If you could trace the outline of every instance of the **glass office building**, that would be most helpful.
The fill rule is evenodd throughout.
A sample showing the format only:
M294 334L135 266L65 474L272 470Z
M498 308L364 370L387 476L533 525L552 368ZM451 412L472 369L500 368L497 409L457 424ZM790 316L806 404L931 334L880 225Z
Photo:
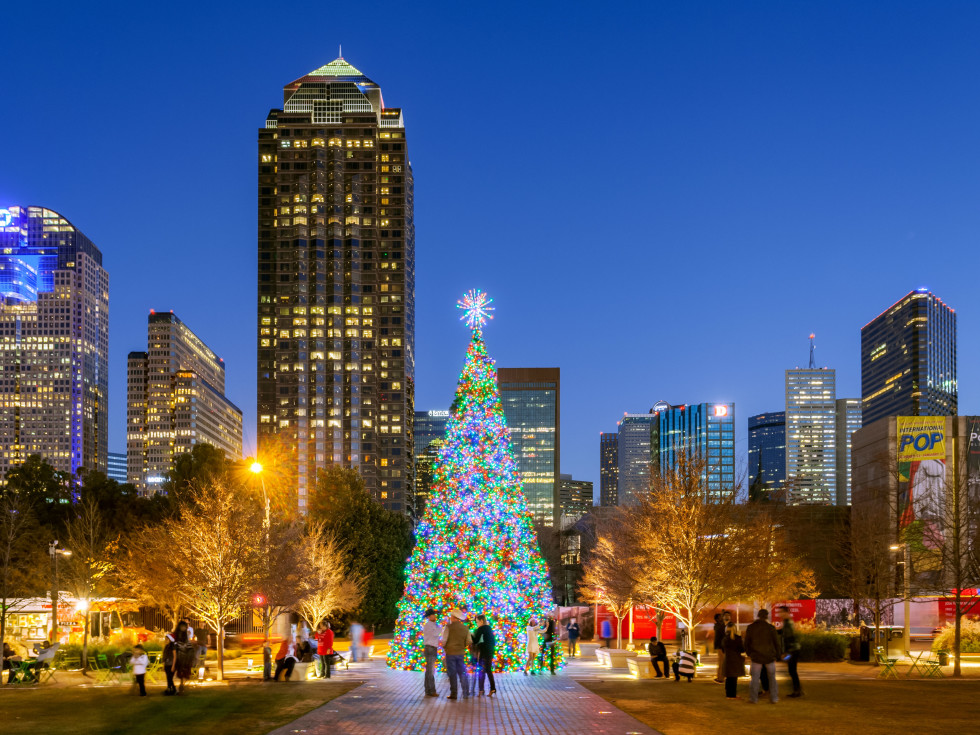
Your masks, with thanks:
M625 414L618 423L617 446L618 471L617 476L617 504L625 506L633 505L648 495L650 490L651 464L654 460L656 441L655 437L659 427L659 416L652 411L645 414Z
M295 491L298 508L304 511L318 471L336 463L359 471L368 491L389 510L410 513L415 493L413 427L414 414L415 250L413 182L402 109L385 106L380 87L341 57L285 85L282 109L271 109L258 133L257 168L258 187L257 398L259 460L267 464Z
M837 495L836 372L828 368L799 368L785 371L786 462L787 503L835 505Z
M431 492L435 465L440 450L444 443L449 414L448 410L415 411L414 421L415 492L413 514L416 519L421 519L424 514L426 502Z
M748 455L749 487L754 486L758 480L768 489L782 488L786 478L786 435L785 412L771 412L748 417Z
M887 416L956 416L958 405L956 334L956 312L927 289L919 289L908 294L862 328L861 343L862 422L865 426Z
M618 505L618 432L600 432L600 506L609 507Z
M535 521L555 525L559 514L560 422L560 372L558 368L499 368L498 383L504 415L529 509Z
M14 205L0 208L0 483L10 468L24 462L32 454L42 455L51 465L75 478L81 468L106 472L108 449L108 322L109 282L99 249L63 215L43 207Z
M703 458L705 462L704 478L707 503L729 497L736 490L734 452L735 433L734 426L734 403L702 403L700 404L665 407L656 414L659 418L659 440L656 460L661 474L666 473L676 467L678 456L684 454Z
M594 503L594 486L592 481L575 480L570 474L560 474L560 513L565 524L575 521L592 511Z
M448 410L442 411L435 410L431 411L416 411L414 417L414 450L416 458L427 448L433 440L445 440L446 428L450 415Z
M852 435L862 427L862 409L861 400L855 398L849 399L843 398L836 401L836 460L837 464L836 477L836 494L835 503L839 506L851 505L852 479Z
M119 483L123 484L128 482L127 473L127 457L126 453L107 452L107 476Z

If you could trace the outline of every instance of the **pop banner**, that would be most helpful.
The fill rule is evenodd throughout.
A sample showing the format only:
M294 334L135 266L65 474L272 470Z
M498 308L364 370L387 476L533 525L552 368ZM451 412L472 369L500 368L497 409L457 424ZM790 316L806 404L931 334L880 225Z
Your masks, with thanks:
M898 451L899 462L923 461L928 460L945 460L946 455L945 446L945 417L925 416L927 417L897 417Z

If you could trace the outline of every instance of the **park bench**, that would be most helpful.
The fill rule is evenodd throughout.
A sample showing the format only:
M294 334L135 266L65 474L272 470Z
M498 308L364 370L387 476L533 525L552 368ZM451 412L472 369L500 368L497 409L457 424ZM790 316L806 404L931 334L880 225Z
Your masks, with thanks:
M650 660L646 658L632 657L627 659L627 664L631 675L635 678L652 678L654 677L652 664Z
M598 648L596 652L597 659L600 665L609 668L626 668L628 659L637 657L637 652L623 649L614 649Z

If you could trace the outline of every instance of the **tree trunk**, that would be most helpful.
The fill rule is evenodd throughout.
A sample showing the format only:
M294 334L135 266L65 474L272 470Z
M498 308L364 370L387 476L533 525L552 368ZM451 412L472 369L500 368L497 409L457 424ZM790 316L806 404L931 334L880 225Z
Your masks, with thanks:
M617 648L622 650L622 637L621 624L623 619L624 618L617 614L616 618L617 620L617 627L616 631L617 641Z
M954 641L954 664L953 677L961 677L961 635L962 607L962 595L961 591L958 587L956 591L955 604Z
M223 671L224 655L224 641L225 631L223 623L218 626L217 641L217 681L224 681Z
M2 608L0 608L0 642L5 641L6 639L6 623L7 597L5 593L2 598ZM6 679L2 674L2 670L0 670L0 686L6 686Z
M87 651L89 635L90 616L92 616L87 606L85 612L84 610L85 622L83 628L83 639L82 660L81 662L83 675L87 675Z

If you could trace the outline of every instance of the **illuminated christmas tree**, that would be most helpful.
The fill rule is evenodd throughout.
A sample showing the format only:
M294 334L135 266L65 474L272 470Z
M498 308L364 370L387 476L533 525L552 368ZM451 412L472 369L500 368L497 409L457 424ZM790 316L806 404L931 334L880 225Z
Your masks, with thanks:
M450 610L465 606L472 616L485 613L496 637L495 671L522 671L525 660L526 628L532 617L544 624L543 616L553 608L552 593L547 567L541 555L508 436L499 393L496 370L483 342L482 329L494 308L484 292L470 291L459 304L472 336L447 427L445 442L436 462L433 487L423 517L416 530L417 544L409 561L405 593L398 606L399 615L387 661L390 668L424 671L422 630L425 609L432 607L444 618ZM563 665L560 645L554 646L556 667Z

